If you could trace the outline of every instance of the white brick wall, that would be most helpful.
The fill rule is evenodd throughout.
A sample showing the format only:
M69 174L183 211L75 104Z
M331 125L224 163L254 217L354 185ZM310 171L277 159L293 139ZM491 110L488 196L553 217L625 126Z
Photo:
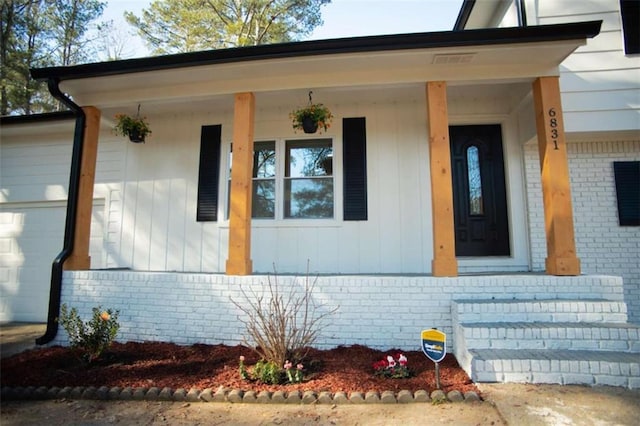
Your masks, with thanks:
M568 144L569 161L577 254L581 261L582 274L611 274L623 276L624 282L624 291L630 322L640 323L640 227L622 227L618 225L615 183L613 169L613 161L640 161L640 141L602 141L600 142L576 142ZM532 264L534 271L543 271L546 254L546 248L538 150L536 144L530 144L525 147L525 164L529 213Z
M544 275L530 274L526 275L470 276L454 278L375 276L319 276L313 295L316 302L331 308L339 305L339 310L328 320L322 337L316 346L326 348L342 345L360 344L381 349L397 348L419 350L420 330L435 327L447 333L449 348L453 342L451 314L451 301L455 299L570 298L578 297L622 300L622 283L619 277L598 276L576 277L552 277ZM119 341L171 341L179 344L204 343L240 344L245 333L243 324L237 319L242 313L230 300L242 301L241 286L247 291L266 289L268 276L233 277L209 274L114 271L65 271L62 292L62 303L78 308L81 318L89 319L92 307L119 309L121 329L118 337ZM284 294L293 286L303 286L303 279L285 276L278 279ZM61 329L54 343L63 344L67 342L67 334Z

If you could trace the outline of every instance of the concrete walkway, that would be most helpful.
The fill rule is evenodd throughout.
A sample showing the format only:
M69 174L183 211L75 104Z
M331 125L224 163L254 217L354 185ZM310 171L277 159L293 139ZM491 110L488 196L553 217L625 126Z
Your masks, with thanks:
M510 425L604 425L638 425L640 417L640 390L636 389L632 390L618 387L603 386L555 385L502 383L498 384L478 384L484 400L493 403L506 423Z
M636 425L640 416L640 391L613 387L510 384L478 384L486 403L478 405L463 403L446 404L453 417L446 417L430 422L437 424L456 422L456 411L458 424L483 424L493 416L486 411L490 405L503 424L516 425ZM4 357L35 347L35 339L45 333L45 324L12 323L0 325L0 355ZM384 405L385 413L377 420L367 416L369 424L423 424L425 418L437 413L444 415L444 411L431 403ZM9 403L16 411L16 416L2 416L3 422L9 420L8 424L20 424L20 410L24 408L24 413L36 413L31 409L46 402L36 401L2 403L6 407ZM260 404L259 411L261 418L279 418L282 424L287 424L285 404ZM204 405L196 404L192 407L228 407L246 412L251 410L247 404L232 404L204 403ZM376 409L369 405L349 405L341 406L340 410L355 411L367 408L372 415L382 408L383 404L375 404L380 407ZM106 402L99 403L121 409L121 401ZM144 422L145 410L140 410L140 421ZM144 402L131 402L133 409ZM50 416L50 410L42 410L43 416ZM319 406L306 408L316 410L324 409ZM246 424L269 424L261 421L256 423L250 422ZM294 416L300 416L299 406ZM81 402L90 405L97 402ZM97 422L91 424L111 424ZM38 421L30 416L29 420Z

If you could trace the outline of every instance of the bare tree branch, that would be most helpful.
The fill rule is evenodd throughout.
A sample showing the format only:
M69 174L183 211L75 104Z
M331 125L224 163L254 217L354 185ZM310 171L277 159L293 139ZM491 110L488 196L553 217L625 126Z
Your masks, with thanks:
M302 361L319 336L321 331L325 326L322 321L337 311L339 307L329 309L326 304L316 304L312 296L318 278L311 280L307 271L302 288L296 288L298 278L293 278L288 291L282 292L277 274L273 278L269 275L266 289L259 293L252 289L248 291L241 287L242 301L237 301L231 298L231 302L245 314L237 318L245 325L247 336L243 336L243 343L252 348L260 357L277 365L282 366L286 360Z

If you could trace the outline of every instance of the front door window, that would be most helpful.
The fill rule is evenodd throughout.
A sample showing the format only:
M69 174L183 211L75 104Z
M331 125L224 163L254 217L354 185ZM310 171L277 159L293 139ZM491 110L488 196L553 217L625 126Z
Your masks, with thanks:
M475 215L482 215L484 211L483 205L482 186L482 182L480 166L479 151L477 146L470 146L467 150L467 170L469 193L469 198L470 214Z

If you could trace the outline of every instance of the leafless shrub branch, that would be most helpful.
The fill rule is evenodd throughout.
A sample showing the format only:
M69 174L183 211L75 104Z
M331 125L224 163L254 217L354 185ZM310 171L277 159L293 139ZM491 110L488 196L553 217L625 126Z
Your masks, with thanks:
M293 283L297 281L298 277L292 278L293 282L288 291L282 291L278 281L277 270L273 276L268 276L267 287L259 292L252 288L248 291L241 287L242 300L238 301L231 299L232 303L245 314L238 319L245 325L247 336L243 336L243 342L250 347L262 358L282 366L287 359L296 362L302 361L307 354L308 350L317 340L321 332L326 326L322 321L337 311L339 307L329 309L326 304L317 304L312 297L318 278L311 280L308 271L304 279L304 286L300 291Z

